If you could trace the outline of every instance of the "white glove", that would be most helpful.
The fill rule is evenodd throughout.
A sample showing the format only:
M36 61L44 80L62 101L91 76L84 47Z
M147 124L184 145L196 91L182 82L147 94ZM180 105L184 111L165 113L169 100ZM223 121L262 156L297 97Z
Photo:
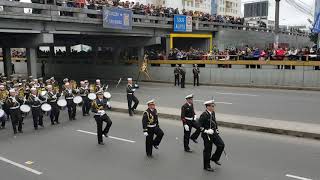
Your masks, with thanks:
M184 125L184 127L185 131L189 131L190 130L188 125Z
M58 97L55 95L51 97L54 99Z
M100 110L97 112L101 115L105 114L105 111L104 110Z
M215 132L211 129L208 130L204 130L204 133L211 135Z
M143 132L144 136L148 136L148 132L144 132L144 134Z
M39 98L37 97L36 96L34 100L36 101L39 101Z
M194 120L197 120L197 115L195 114L194 116Z
M137 89L132 89L133 92L137 91L135 90Z
M111 107L111 106L110 102L107 102L107 106L110 107Z

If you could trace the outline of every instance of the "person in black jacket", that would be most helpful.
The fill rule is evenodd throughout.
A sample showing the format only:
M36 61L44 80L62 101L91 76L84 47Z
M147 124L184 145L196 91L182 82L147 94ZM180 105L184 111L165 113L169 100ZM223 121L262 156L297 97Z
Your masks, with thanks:
M174 83L175 87L176 85L180 86L180 69L178 65L177 64L174 70L174 79L175 77Z
M197 65L198 64L195 64L193 70L194 83L193 83L195 87L196 85L199 86L199 82L200 70Z
M157 110L155 108L155 104L154 100L151 100L147 102L148 108L143 114L142 123L144 135L146 136L146 153L148 157L152 157L152 151L153 147L157 149L158 149L159 144L160 144L164 134L159 125L158 116ZM156 138L154 138L154 135L156 135Z
M209 100L211 101L207 101L203 104L206 106L206 110L202 113L199 119L200 128L202 132L202 137L204 142L203 161L204 165L204 169L207 171L214 171L214 170L210 165L210 160L214 162L218 165L222 165L219 161L222 153L224 149L225 145L223 141L219 135L219 132L217 122L215 116L215 109L214 111L215 104L214 100ZM212 150L212 145L215 144L217 148L216 149L215 153L211 156Z
M60 111L59 107L57 103L59 97L61 96L59 92L59 90L57 87L54 91L52 85L48 85L47 87L48 93L48 97L47 101L51 106L52 108L50 114L51 125L58 124L60 124L59 119Z
M128 83L126 88L127 96L128 107L129 115L132 116L136 109L139 103L139 100L135 97L134 93L136 89L135 88L132 83L132 78L128 78ZM132 100L134 103L133 107L132 105Z
M186 72L184 68L183 69L183 64L181 69L180 67L181 82L181 88L185 88L185 78Z
M16 93L15 89L10 89L9 91L10 95L8 99L7 97L6 104L9 109L9 113L10 115L13 128L14 134L17 134L17 125L18 127L18 131L19 133L23 133L22 128L22 114L20 109L20 105L23 104L24 101L17 96L17 91Z
M37 92L38 92L36 88L31 88L31 94L28 99L27 103L31 106L31 109L33 120L34 129L36 130L38 129L38 125L42 127L43 127L43 116L41 108L41 101L45 101L46 99L43 97L38 95Z
M97 132L98 144L100 145L104 145L102 135L105 135L103 136L108 137L108 135L112 122L108 115L107 115L105 111L108 107L109 109L111 108L109 103L108 103L107 99L104 98L103 93L102 91L98 91L97 94L97 98L92 103L92 112L95 113L94 117L96 121L97 125ZM103 130L103 122L106 122L106 126Z
M72 120L76 120L75 115L76 117L76 105L73 101L73 100L75 96L76 92L75 90L71 88L71 86L69 82L66 82L64 88L65 86L64 95L67 102L67 105L69 118L70 122Z
M81 96L83 100L82 109L83 116L85 116L89 115L90 101L88 97L89 91L88 85L87 87L84 81L80 81L81 88L80 86L79 90L80 96Z
M183 124L184 130L184 150L187 152L192 152L192 151L189 146L189 139L190 139L196 143L198 143L197 140L200 134L201 133L200 128L196 120L196 115L194 110L193 101L193 94L192 94L185 96L186 102L182 107L181 110L181 119ZM196 130L191 136L191 133L192 128L193 128L197 129Z

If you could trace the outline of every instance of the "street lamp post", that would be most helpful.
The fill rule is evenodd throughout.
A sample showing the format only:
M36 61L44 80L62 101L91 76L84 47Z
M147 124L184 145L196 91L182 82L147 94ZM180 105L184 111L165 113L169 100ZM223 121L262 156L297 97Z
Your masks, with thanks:
M275 47L273 48L278 48L279 42L279 18L280 4L280 0L275 0L276 5L275 6L275 29L274 33L275 33L274 45Z

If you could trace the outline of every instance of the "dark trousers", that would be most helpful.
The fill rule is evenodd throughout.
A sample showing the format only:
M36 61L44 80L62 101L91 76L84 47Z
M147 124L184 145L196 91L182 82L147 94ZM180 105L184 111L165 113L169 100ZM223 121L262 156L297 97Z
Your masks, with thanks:
M108 134L109 131L112 124L112 122L108 115L106 114L102 115L104 116L99 116L95 115L94 117L96 121L97 125L97 133L98 143L102 143L103 141L102 134ZM107 122L105 123L107 124L105 128L103 130L103 122Z
M139 103L139 101L133 94L131 95L132 94L127 94L128 107L129 115L132 115L132 111L136 109ZM134 104L132 107L132 102L134 102Z
M4 128L8 117L7 116L5 113L0 119L1 123L1 127Z
M195 120L189 121L191 120L187 120L185 124L189 126L189 131L186 131L184 127L184 148L185 150L189 150L190 149L189 146L189 139L197 139L199 136L201 132L200 127L196 121ZM191 132L192 128L195 128L196 130L191 136Z
M203 133L202 132L202 137L204 142L203 159L204 164L204 168L210 168L210 160L215 161L219 161L225 146L224 142L218 134L210 135ZM215 143L216 149L215 153L211 156L213 143L214 145Z
M161 131L160 127L154 127L152 128L148 128L148 136L146 138L146 154L149 156L153 155L152 154L152 150L154 145L157 146L159 145L162 139L164 134L162 130ZM154 138L154 135L156 135L156 138Z
M174 84L176 87L176 85L180 86L180 82L179 75L174 75L175 80Z
M76 104L72 101L74 100L67 100L67 106L69 118L69 120L75 119L76 113Z
M18 125L18 131L21 132L22 130L22 118L20 109L18 108L19 109L10 110L10 115L12 123L14 133L17 133L17 128L16 128Z
M82 106L82 111L83 115L89 114L90 106L90 102L87 96L82 96L83 101Z
M38 125L43 126L43 115L40 107L33 107L31 111L32 112L33 122L34 128L37 129L38 127Z
M195 85L199 86L199 76L194 76L194 86L197 86Z
M57 123L59 122L58 118L59 120L60 110L57 104L58 103L50 103L50 104L52 108L50 114L51 125L52 123L53 125L55 121Z
M181 88L185 88L185 76L182 76L181 79Z

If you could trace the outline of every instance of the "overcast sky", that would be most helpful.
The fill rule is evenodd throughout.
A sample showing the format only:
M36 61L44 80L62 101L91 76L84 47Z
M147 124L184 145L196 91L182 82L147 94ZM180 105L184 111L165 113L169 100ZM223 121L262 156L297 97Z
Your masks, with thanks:
M280 3L280 24L283 25L310 25L308 21L307 20L309 17L313 22L313 17L302 13L296 9L292 6L287 3L286 0L281 0ZM303 2L308 5L308 6L313 8L312 11L313 14L314 10L314 1L316 0L296 0L298 3L299 1ZM271 16L274 20L274 0L269 0L270 5L269 6L270 11L272 9L273 11L271 15ZM252 2L261 1L259 0L242 0L242 4L246 2ZM264 0L260 0L262 1Z

